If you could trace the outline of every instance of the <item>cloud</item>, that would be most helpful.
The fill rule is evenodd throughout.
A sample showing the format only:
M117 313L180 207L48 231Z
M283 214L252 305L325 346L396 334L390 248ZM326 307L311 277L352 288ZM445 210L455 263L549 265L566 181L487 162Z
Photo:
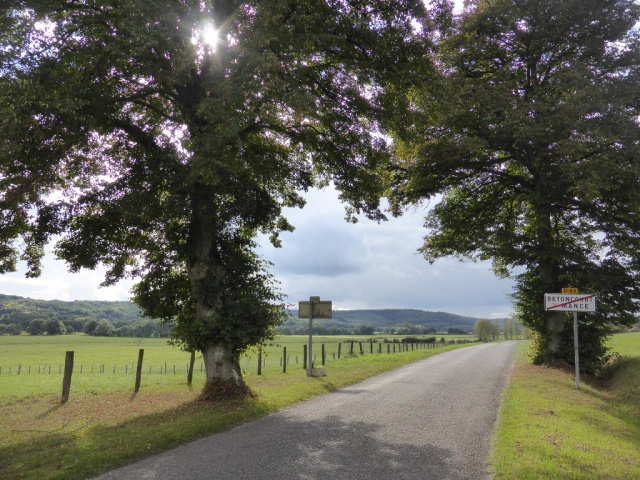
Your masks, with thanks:
M100 268L93 270L84 270L75 274L68 272L65 262L55 259L50 247L43 261L43 274L37 278L27 278L23 275L27 268L23 263L19 263L17 272L0 275L0 293L44 300L100 300L105 301L128 300L130 296L130 290L134 282L130 280L124 280L112 287L100 287L100 283L105 279L105 268Z
M305 196L308 202L306 208L289 210L286 215L296 228L294 232L281 234L283 248L273 248L266 237L260 237L260 254L274 263L271 271L280 282L280 289L292 305L316 295L333 302L334 308L347 309L410 308L447 312L477 317L493 318L508 316L512 310L508 295L513 289L513 281L497 279L486 262L461 262L455 259L442 259L430 266L417 251L426 232L423 226L426 209L417 209L380 224L364 219L356 224L346 223L344 209L334 189L309 191ZM36 279L26 279L23 273L0 275L0 293L17 295L46 300L128 300L133 282L129 279L107 288L98 287L104 278L104 269L70 274L62 261L55 260L50 251L44 259L43 275Z
M330 188L321 191L314 190L307 194L307 206L302 210L291 210L286 215L296 228L295 232L282 234L283 249L276 249L262 242L261 253L275 264L271 272L281 281L281 289L293 304L317 295L334 302L334 308L350 309L365 308L412 308L450 312L472 316L494 317L510 315L511 307L507 295L512 292L513 282L496 278L487 262L461 262L455 259L442 259L431 265L417 252L426 233L423 226L426 209L415 209L398 218L392 218L380 224L364 219L354 225L344 221L344 210L335 191Z

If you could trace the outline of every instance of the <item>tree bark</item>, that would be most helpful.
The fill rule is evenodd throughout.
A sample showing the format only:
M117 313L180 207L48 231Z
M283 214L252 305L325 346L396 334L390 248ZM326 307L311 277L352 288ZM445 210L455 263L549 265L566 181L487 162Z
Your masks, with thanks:
M536 223L537 235L540 248L540 253L538 259L538 272L540 276L543 293L552 293L558 290L559 267L555 249L555 240L552 225L552 215L549 208L546 204L544 207L540 207ZM545 319L547 356L550 360L561 356L560 348L564 323L563 318L563 312L558 312L549 311L545 313ZM544 190L544 180L540 185L540 189ZM540 303L544 299L540 297Z
M562 336L562 332L564 328L564 316L562 312L546 312L546 328L548 333L547 346L549 357L553 358L557 358L561 356L561 351L560 351Z
M227 346L219 344L208 346L202 350L204 364L206 372L206 380L208 384L215 384L221 382L234 384L240 386L245 386L240 366L239 355Z
M221 284L220 279L225 274L221 267L219 255L217 248L217 221L213 199L203 191L198 191L194 197L194 203L191 230L191 256L189 264L189 276L192 296L195 301L197 322L202 325L209 326L215 323L220 301L219 289ZM207 384L211 387L220 383L229 384L244 387L238 354L232 345L227 345L222 341L216 339L201 347L206 374Z

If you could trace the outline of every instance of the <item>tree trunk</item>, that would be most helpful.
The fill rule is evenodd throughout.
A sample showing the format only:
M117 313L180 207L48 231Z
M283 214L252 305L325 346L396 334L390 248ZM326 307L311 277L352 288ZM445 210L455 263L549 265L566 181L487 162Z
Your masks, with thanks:
M198 191L194 196L194 204L191 231L191 256L189 264L189 276L192 296L195 301L197 322L201 325L210 326L216 322L217 313L220 307L220 301L222 283L220 279L224 277L225 273L222 268L218 250L216 234L218 226L214 201L206 191ZM220 339L216 340L214 335L205 346L200 346L203 356L207 384L204 391L215 389L225 390L234 386L244 388L245 384L242 378L238 354L232 345L224 344Z
M222 382L239 386L245 386L240 366L239 355L231 350L228 346L219 344L208 346L202 350L204 364L206 372L206 380L208 384L216 384Z
M543 302L542 294L547 293L555 293L558 289L559 267L552 224L552 215L549 207L545 204L542 204L546 206L540 208L537 217L536 225L538 241L540 246L540 253L538 259L538 272L540 277L542 290L539 301ZM547 356L549 360L557 358L561 356L560 349L563 327L563 312L547 311L545 315L546 343ZM544 182L541 182L540 188L544 189Z
M547 343L548 355L552 358L557 358L561 356L560 347L561 347L562 333L564 326L564 314L561 312L546 312L546 327L548 335Z

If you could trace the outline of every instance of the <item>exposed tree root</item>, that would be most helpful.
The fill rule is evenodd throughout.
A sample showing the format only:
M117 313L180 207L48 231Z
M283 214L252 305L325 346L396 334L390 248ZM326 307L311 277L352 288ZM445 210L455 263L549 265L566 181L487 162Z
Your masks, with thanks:
M208 381L203 388L202 392L198 398L199 401L210 402L247 398L252 398L256 396L254 392L245 384L238 384L232 381L215 380L213 381Z

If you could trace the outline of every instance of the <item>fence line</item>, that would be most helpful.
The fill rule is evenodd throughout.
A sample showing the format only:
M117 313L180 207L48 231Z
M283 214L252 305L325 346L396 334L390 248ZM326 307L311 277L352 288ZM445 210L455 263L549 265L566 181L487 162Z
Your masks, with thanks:
M398 352L404 352L413 351L418 348L429 349L447 345L473 343L467 340L445 342L430 342L410 343L405 341L392 343L394 353L396 353L396 346L398 346ZM62 385L62 394L60 403L66 403L69 397L74 367L74 351L66 351L64 374ZM138 392L140 388L142 371L143 367L142 363L144 350L140 348L138 358L137 367L135 371L135 387L134 392ZM195 357L195 352L190 352L190 362L186 364L184 372L187 373L187 382L191 386L193 376ZM266 355L263 359L263 349L259 347L258 354L257 375L262 375L262 370L266 365ZM286 347L283 348L283 355L278 359L282 372L286 374L286 366L290 359L287 353ZM45 365L43 370L39 364L37 373L51 375L52 365ZM303 369L307 370L307 345L303 344ZM325 366L326 356L325 343L321 343L321 364ZM134 375L133 361L129 371L129 363L124 364L124 374ZM168 375L169 367L165 361L163 371L163 364L159 368L159 375ZM358 350L361 356L365 356L365 349L362 341L358 341ZM355 341L350 342L349 356L355 357L354 349ZM19 364L15 376L24 375L22 364ZM98 365L99 374L105 374L105 363ZM369 351L368 355L373 355L373 340L369 340ZM177 375L179 370L176 364L172 364L173 375ZM340 359L342 343L338 343L338 359ZM7 374L5 366L5 375L12 375L12 366L9 366ZM114 364L112 372L114 375L118 370L118 365ZM203 362L200 363L200 373L204 373ZM390 344L387 342L387 354L391 353ZM317 361L317 354L312 358L313 366ZM152 374L154 365L150 365L148 374ZM57 374L62 374L62 366L60 363ZM31 365L26 368L27 375L31 373ZM383 351L380 343L378 349L379 355ZM95 365L91 363L91 374L93 374ZM82 373L84 365L80 363L80 373ZM247 358L247 369L249 366L249 358ZM3 375L2 369L0 365L0 375ZM298 364L298 357L296 356L296 364ZM335 359L335 352L332 357Z
M345 341L338 343L337 352L327 353L324 343L320 344L321 348L321 355L314 354L313 363L319 362L324 366L329 358L334 361L349 357L373 355L381 355L386 350L386 354L401 353L423 349L433 349L454 344L475 343L469 340L453 340L455 341L422 343ZM286 355L286 346L283 353L286 357L286 361L283 365L283 355L275 357L266 355L260 348L258 352L259 370L258 375L262 374L266 367L282 369L285 374L288 366L296 365L306 369L306 345L303 345L303 354ZM74 367L74 373L83 375L100 374L123 374L136 376L136 361L125 364L113 364L112 368L105 363L91 364L80 363ZM64 363L37 365L0 366L0 375L41 375L62 374L64 369ZM174 363L152 364L140 368L145 375L167 375L188 374L190 366L188 360L183 364ZM250 372L251 364L257 359L246 356L244 360L245 371ZM200 362L198 366L193 368L194 373L204 374L204 363ZM346 355L342 353L342 343L348 344L349 351ZM372 344L378 343L377 350ZM369 343L368 349L363 345ZM385 344L386 349L382 349Z

